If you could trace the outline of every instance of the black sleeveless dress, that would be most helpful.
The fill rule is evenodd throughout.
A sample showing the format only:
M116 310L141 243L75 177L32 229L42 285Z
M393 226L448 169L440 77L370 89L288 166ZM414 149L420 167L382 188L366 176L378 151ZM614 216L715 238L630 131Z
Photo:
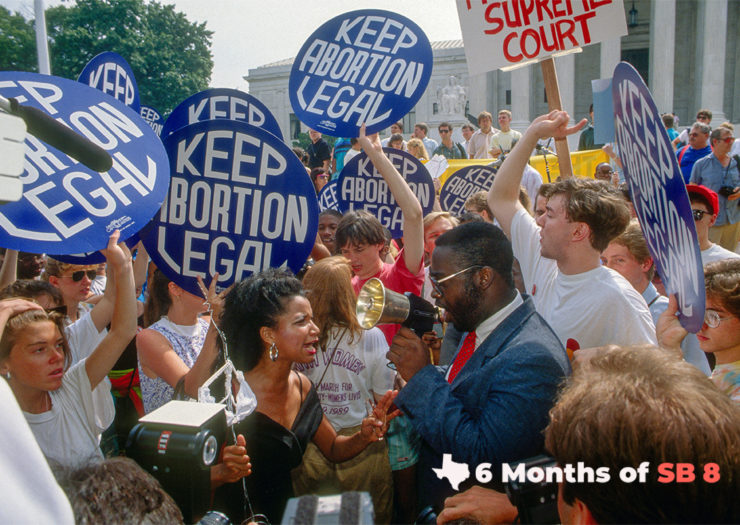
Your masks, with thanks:
M246 446L252 467L252 474L246 478L247 490L254 514L265 514L272 524L280 523L288 499L293 496L290 471L300 464L307 445L317 431L323 417L323 412L313 384L300 407L291 429L287 429L269 417L257 411L251 414L235 426L236 435L243 434L246 440ZM240 523L249 516L249 510L244 498L241 481L222 485L215 491L213 508L227 515L233 523Z

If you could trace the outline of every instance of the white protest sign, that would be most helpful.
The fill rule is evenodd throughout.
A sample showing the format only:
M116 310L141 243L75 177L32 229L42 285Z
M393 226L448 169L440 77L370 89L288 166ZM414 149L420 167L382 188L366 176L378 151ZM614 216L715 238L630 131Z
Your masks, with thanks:
M456 0L468 66L471 75L479 74L527 61L546 57L559 52L600 42L628 34L622 0L504 0L492 2L485 0Z

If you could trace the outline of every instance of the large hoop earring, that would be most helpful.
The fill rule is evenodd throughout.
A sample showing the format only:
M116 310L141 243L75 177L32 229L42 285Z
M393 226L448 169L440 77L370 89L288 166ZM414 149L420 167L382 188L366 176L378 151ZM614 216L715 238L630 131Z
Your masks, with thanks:
M275 343L273 341L269 349L269 357L273 362L277 361L279 354L278 349Z

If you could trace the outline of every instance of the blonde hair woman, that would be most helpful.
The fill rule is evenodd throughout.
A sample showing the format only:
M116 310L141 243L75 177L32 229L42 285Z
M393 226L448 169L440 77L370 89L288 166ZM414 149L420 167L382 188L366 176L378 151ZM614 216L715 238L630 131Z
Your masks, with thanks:
M417 138L412 138L407 142L407 146L408 152L415 156L418 160L429 160L430 156L422 141Z
M340 255L319 260L306 274L303 284L314 314L314 320L319 329L318 343L319 351L310 363L296 363L294 368L309 377L315 385L325 415L339 435L351 435L357 431L367 413L369 402L373 404L388 390L393 388L394 374L387 366L386 354L388 347L384 334L377 328L366 331L361 328L355 314L356 298L352 287L349 261ZM313 443L308 447L302 464L293 474L294 490L298 495L307 493L330 494L348 491L367 491L372 495L377 523L389 523L391 516L392 494L392 477L385 441L377 441L352 460L334 464L330 462Z

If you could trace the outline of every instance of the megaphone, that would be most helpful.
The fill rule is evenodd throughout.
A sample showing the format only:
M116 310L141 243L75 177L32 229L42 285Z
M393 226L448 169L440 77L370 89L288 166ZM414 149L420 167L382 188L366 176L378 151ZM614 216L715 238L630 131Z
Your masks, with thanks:
M401 294L385 288L382 282L376 278L372 278L365 283L358 296L356 307L356 316L361 327L367 330L379 324L399 324L411 328L420 337L425 333L432 330L434 323L439 321L440 317L439 309L424 299L410 292Z

